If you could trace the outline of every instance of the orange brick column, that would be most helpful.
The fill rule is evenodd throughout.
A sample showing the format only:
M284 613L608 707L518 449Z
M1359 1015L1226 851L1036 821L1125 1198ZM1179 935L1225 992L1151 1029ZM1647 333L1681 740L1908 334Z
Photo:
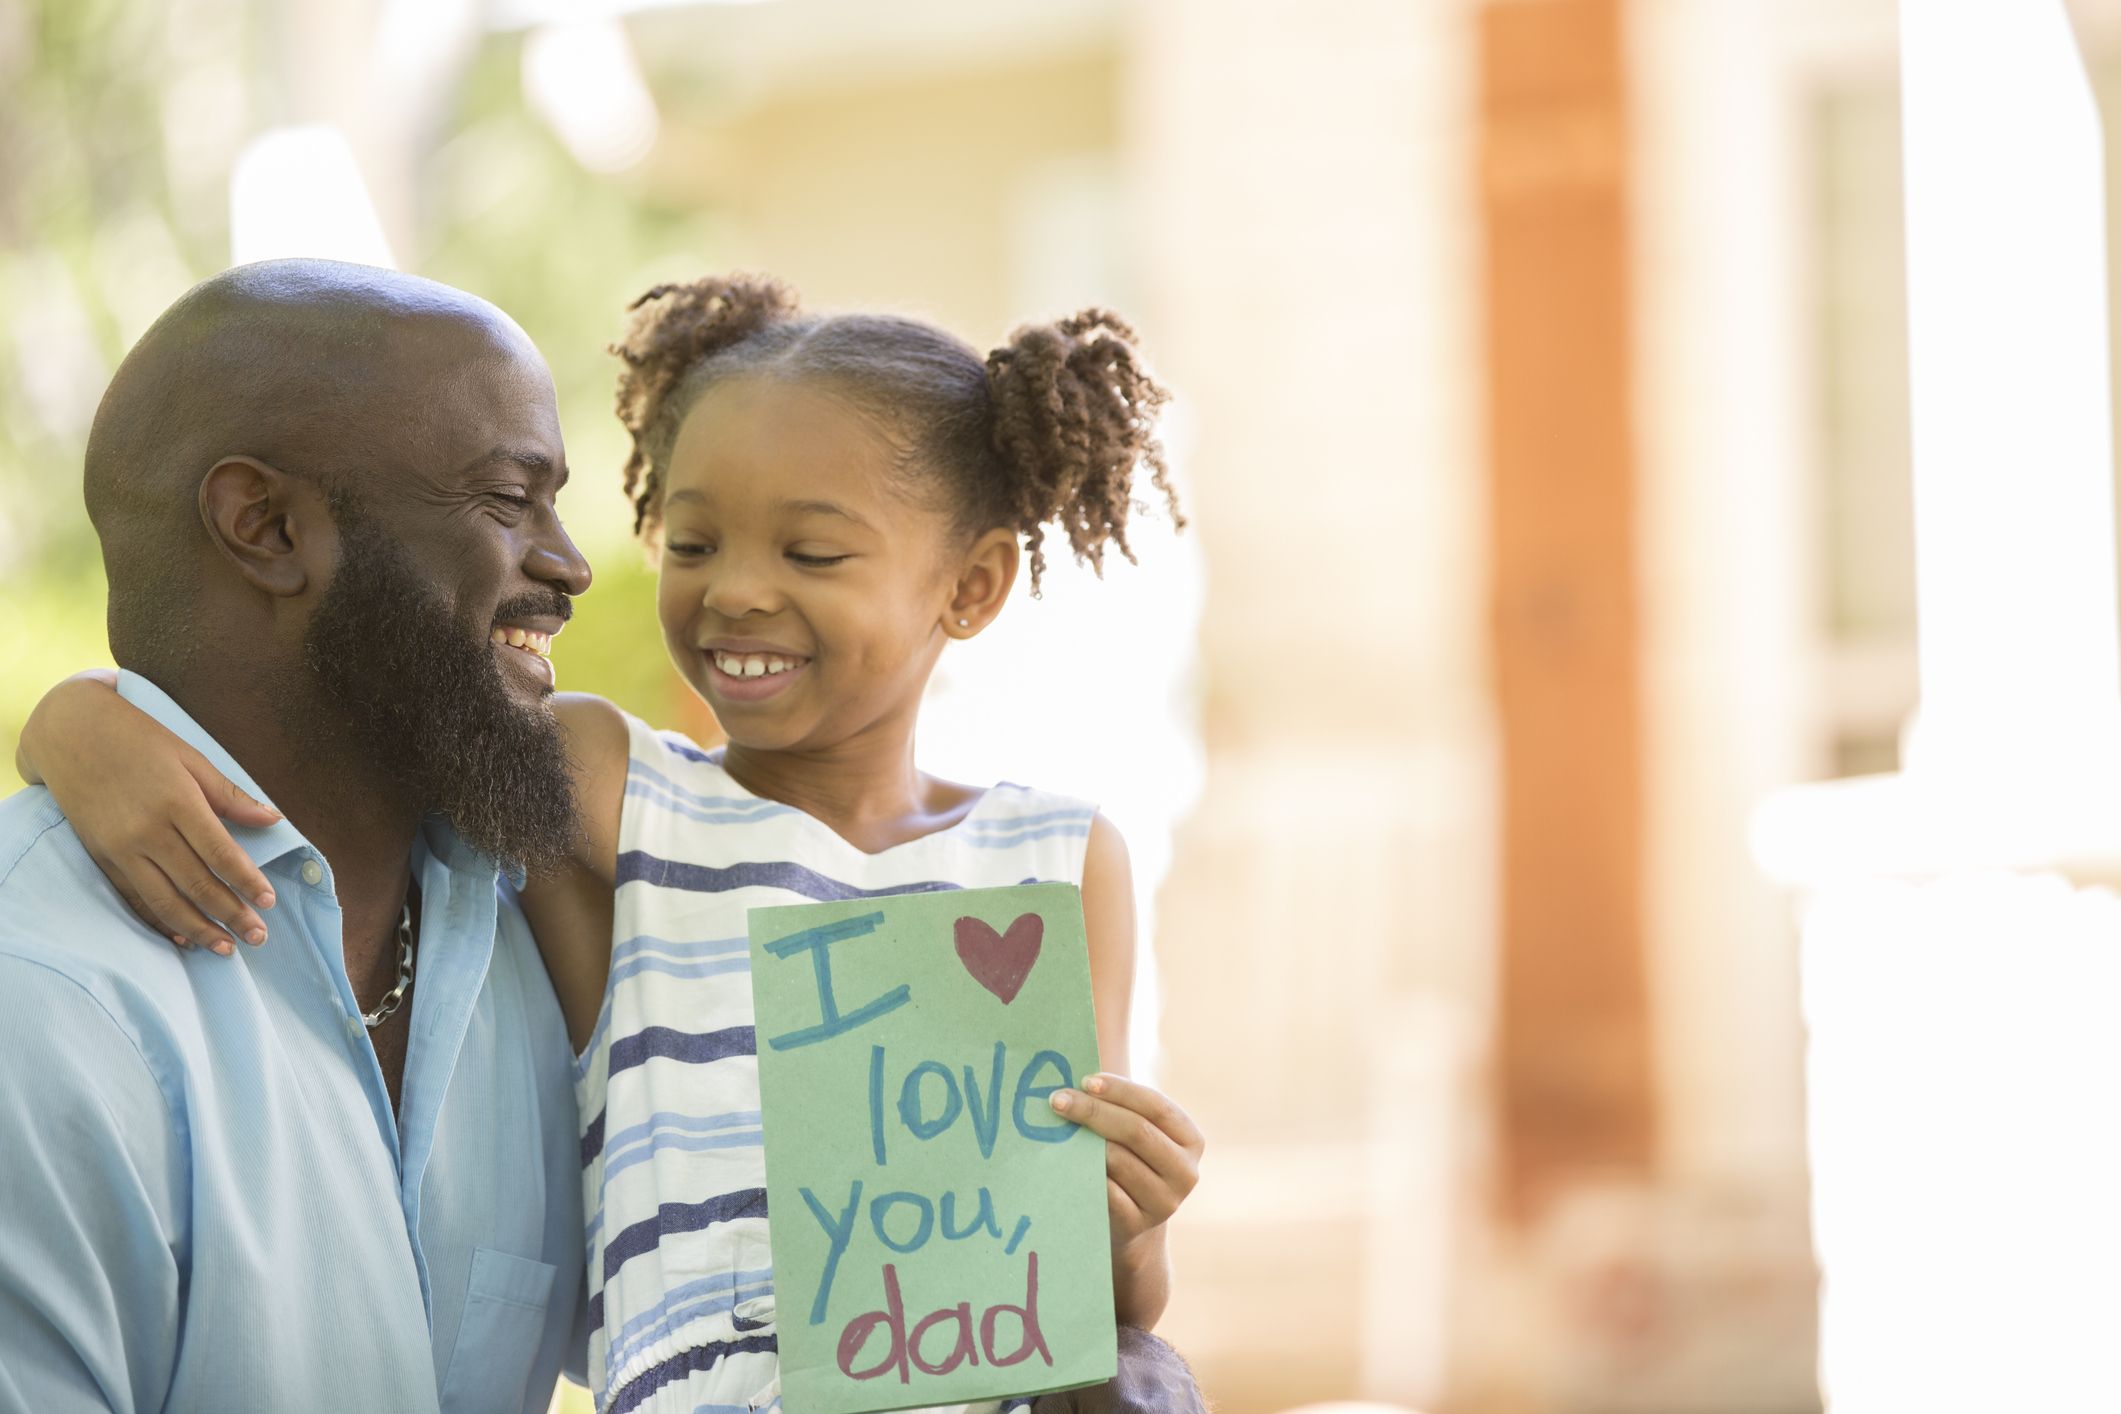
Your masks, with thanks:
M1480 14L1480 163L1492 531L1492 647L1504 766L1498 1068L1503 1196L1511 1213L1528 1217L1547 1193L1576 1176L1647 1173L1653 1157L1656 1123L1645 979L1641 712L1636 604L1635 452L1631 430L1629 226L1625 123L1626 76L1619 0L1495 0Z

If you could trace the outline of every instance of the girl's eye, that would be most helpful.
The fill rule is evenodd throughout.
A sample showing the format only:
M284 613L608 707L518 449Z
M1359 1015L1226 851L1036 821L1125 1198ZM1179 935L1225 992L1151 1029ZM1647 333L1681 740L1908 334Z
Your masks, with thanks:
M791 550L787 552L787 558L793 562L808 568L821 568L833 566L853 557L848 554L826 555L806 554Z
M680 541L666 541L663 547L665 553L683 560L702 557L711 551L712 547L702 542Z

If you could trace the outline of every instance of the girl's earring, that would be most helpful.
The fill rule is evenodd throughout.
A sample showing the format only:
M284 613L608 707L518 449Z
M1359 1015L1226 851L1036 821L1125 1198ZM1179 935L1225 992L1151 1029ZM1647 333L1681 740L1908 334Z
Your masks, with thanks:
M968 628L970 625L969 620L961 617L958 621L958 626L962 628Z

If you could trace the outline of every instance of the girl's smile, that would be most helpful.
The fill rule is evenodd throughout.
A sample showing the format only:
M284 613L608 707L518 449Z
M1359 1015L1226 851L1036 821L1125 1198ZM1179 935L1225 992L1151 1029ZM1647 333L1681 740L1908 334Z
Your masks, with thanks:
M714 640L701 647L710 691L716 699L742 703L760 702L778 695L795 681L811 662L811 658L753 640Z

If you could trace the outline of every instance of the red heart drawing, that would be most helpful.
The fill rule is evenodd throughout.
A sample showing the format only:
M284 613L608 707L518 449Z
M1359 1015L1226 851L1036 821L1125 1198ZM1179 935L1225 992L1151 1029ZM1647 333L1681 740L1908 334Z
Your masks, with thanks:
M1018 916L1002 934L982 920L971 917L958 918L954 926L956 952L969 974L1005 1004L1012 1002L1038 958L1043 938L1043 918L1034 912Z

